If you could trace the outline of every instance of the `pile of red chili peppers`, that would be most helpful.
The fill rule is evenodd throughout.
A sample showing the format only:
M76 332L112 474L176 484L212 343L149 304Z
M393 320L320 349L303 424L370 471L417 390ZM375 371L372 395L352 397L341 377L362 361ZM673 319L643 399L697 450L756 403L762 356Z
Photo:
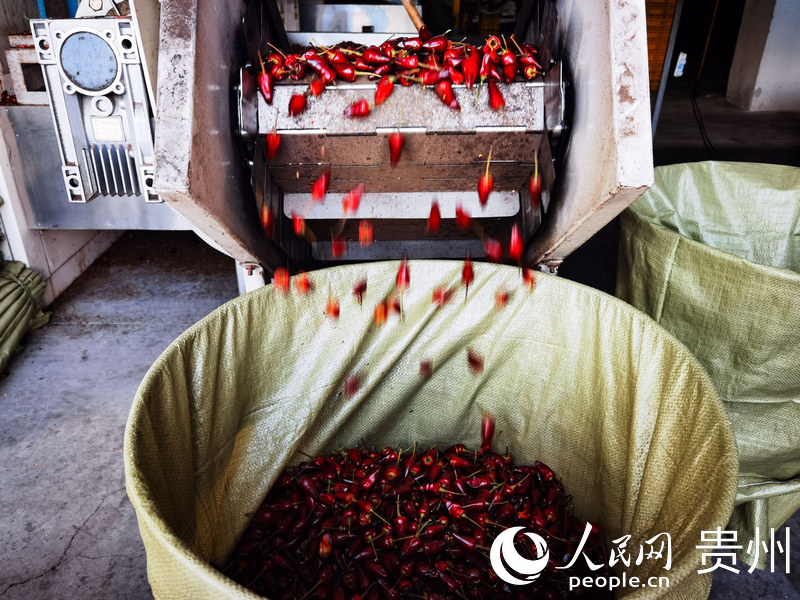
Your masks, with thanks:
M407 452L387 447L381 451L364 447L316 458L282 472L249 526L224 571L250 590L277 600L328 598L335 600L424 599L565 598L581 590L568 591L568 577L592 574L582 556L569 570L555 569L570 563L578 550L595 563L604 564L603 530L593 525L583 544L579 544L589 528L569 514L569 498L551 469L539 461L531 466L515 465L512 456L492 451L493 419L484 418L482 448L472 453L460 443L440 452L434 447L418 454L415 447ZM490 567L489 547L500 532L517 524L536 532L546 540L550 554L546 570L530 585L517 587L504 582ZM530 559L539 558L528 537L521 535L515 542L516 551Z
M345 116L355 118L369 115L374 106L382 104L392 92L396 81L405 86L416 84L433 87L436 94L444 104L457 111L461 108L451 86L464 84L472 90L476 82L488 82L489 103L493 110L502 110L505 103L496 81L510 82L519 76L530 81L543 72L536 58L537 49L532 45L518 43L513 35L506 41L497 36L490 36L481 48L469 44L448 40L443 34L429 39L401 37L388 40L379 46L365 47L346 42L332 47L312 47L290 55L276 50L262 60L258 83L266 102L272 104L275 82L288 78L298 81L312 75L308 90L303 94L295 94L289 102L289 116L300 115L307 107L307 96L320 96L328 85L338 80L352 82L360 75L379 80L372 105L365 98L357 101L345 110Z

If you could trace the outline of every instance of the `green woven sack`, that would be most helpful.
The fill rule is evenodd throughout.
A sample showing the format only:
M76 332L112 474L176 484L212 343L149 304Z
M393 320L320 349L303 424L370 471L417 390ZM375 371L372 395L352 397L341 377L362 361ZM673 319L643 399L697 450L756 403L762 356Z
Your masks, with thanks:
M373 307L394 290L398 262L337 267L312 273L313 294L281 293L270 286L231 301L188 330L165 351L146 376L135 398L125 436L126 483L146 548L150 584L157 598L250 598L254 597L208 565L223 563L280 470L309 454L355 446L361 441L398 446L463 443L479 447L481 414L488 412L497 420L496 448L509 448L521 464L541 459L556 471L573 497L576 515L605 526L611 540L630 533L630 550L659 533L671 534L672 568L665 572L663 562L632 563L627 575L670 577L669 589L625 589L631 598L705 598L711 576L699 575L701 531L725 526L730 516L735 492L737 458L731 430L707 374L680 343L640 312L610 296L552 276L539 275L534 290L523 288L519 269L477 263L467 299L460 283L462 263L442 261L411 261L411 286L402 294L403 318L394 315L380 328L373 323ZM434 287L455 286L459 292L439 310L431 302ZM337 322L324 317L327 294L340 298L341 316ZM483 372L473 374L467 360L468 346L485 359ZM355 373L362 382L354 397L344 396L343 381ZM354 282L365 277L369 285L361 307L352 293ZM511 294L505 310L495 309L495 292L503 285ZM432 360L433 376L426 380L418 375L421 361Z
M762 552L758 560L746 549L758 526L762 540L800 508L800 169L760 164L705 162L656 168L654 185L623 214L616 295L642 310L682 341L707 369L732 422L740 457L739 489L730 528L738 530L741 559L764 566L766 558Z

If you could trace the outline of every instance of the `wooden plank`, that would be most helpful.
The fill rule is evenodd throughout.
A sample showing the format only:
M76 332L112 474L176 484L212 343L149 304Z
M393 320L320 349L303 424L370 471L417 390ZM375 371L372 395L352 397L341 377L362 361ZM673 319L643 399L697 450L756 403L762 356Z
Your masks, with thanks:
M675 8L677 0L646 0L646 11L649 73L650 91L658 90L659 82L666 52Z

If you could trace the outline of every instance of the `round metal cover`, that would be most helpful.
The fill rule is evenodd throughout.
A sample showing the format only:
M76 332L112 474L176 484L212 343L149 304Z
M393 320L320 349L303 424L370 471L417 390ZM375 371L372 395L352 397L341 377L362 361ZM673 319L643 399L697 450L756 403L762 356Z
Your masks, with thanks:
M61 47L60 55L62 68L65 75L76 87L91 92L98 92L111 86L117 76L118 64L117 58L112 48L104 39L97 35L89 32L77 32L66 38Z

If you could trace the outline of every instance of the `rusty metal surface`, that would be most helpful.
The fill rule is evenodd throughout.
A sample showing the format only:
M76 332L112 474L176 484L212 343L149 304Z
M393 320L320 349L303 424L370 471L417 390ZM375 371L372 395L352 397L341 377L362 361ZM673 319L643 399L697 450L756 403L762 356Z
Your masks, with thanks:
M456 133L471 132L480 127L524 127L526 131L541 132L544 128L544 91L542 82L515 82L498 85L505 98L505 112L494 112L488 105L488 92L484 89L476 100L477 87L470 91L464 86L452 86L461 107L460 111L451 109L440 101L433 90L416 84L409 87L397 85L389 98L366 118L344 118L343 113L350 104L363 98L373 102L376 84L371 82L340 83L336 86L329 86L321 96L308 98L308 109L300 115L291 118L287 113L291 95L304 93L308 88L308 83L283 81L276 84L273 102L270 106L259 95L259 129L262 134L273 130L277 123L278 130L323 130L329 135L362 135L374 133L377 128L406 127L424 127L429 132Z

